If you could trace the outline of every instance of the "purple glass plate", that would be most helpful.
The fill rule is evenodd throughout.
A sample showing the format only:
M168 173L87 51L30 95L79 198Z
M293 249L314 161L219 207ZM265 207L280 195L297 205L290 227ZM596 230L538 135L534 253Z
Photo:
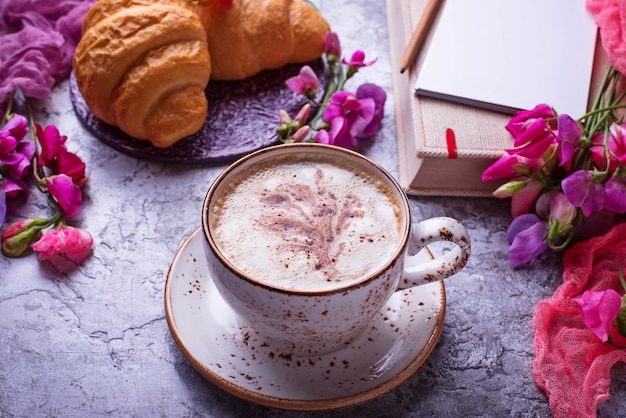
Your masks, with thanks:
M159 148L152 146L150 142L134 139L115 127L107 124L95 117L89 110L79 90L73 72L70 78L70 95L76 114L90 132L105 144L119 151L137 158L176 163L203 163L208 164L229 163L250 152L277 143L276 132L279 122L278 110L284 109L293 117L307 101L303 96L293 93L284 83L287 78L297 75L302 65L286 65L282 69L265 71L242 81L211 81L206 90L209 107L206 120L200 131L181 140L167 148ZM319 76L322 85L327 85L322 59L309 64Z

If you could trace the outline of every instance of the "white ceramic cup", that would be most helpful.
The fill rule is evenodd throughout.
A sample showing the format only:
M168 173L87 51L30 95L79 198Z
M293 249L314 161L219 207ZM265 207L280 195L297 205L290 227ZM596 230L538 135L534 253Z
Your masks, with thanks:
M463 225L450 217L437 217L412 224L409 203L406 195L393 177L381 167L361 154L334 146L298 143L271 147L244 156L222 172L210 187L203 203L202 222L206 254L209 262L211 276L220 294L242 321L264 336L287 345L287 350L312 354L329 350L347 343L365 327L396 291L443 279L453 275L464 267L470 255L470 241ZM335 162L342 167L354 167L357 171L364 170L385 188L397 204L398 239L389 255L375 271L331 288L285 289L245 273L238 266L238 262L229 258L216 237L215 226L216 208L233 189L239 178L265 164L285 160L289 161L292 157L316 160L320 158ZM429 262L417 263L411 258L427 245L439 241L454 243L451 250ZM250 233L247 229L254 219L250 219L240 223L244 230L235 233ZM255 250L243 248L243 253L250 257L259 257ZM285 178L278 183L291 183L293 179Z

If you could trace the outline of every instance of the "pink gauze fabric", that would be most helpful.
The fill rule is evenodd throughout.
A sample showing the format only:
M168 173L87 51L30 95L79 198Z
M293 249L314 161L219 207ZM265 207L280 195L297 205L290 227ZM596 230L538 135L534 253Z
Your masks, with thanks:
M533 319L535 358L532 365L535 382L548 396L552 413L556 417L595 417L598 405L609 398L610 369L617 361L626 362L626 350L601 341L584 325L580 317L578 305L571 300L586 290L602 291L611 287L621 295L625 293L616 272L620 269L626 276L626 222L615 226L605 235L579 243L566 250L563 259L564 271L563 275L564 283L556 289L553 296L538 303ZM626 345L626 340L620 336L615 326L609 334L618 345Z
M622 0L586 0L586 7L593 17L600 31L600 37L602 45L608 56L612 66L622 74L626 74L626 3Z

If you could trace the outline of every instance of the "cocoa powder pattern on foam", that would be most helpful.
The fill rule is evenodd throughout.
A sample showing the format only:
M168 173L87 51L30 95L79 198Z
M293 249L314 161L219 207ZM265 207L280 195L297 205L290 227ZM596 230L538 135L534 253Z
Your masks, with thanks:
M364 217L364 213L361 209L361 200L353 194L347 194L343 202L338 202L334 193L326 188L321 184L324 177L323 171L318 168L315 173L315 190L308 185L295 183L279 185L274 191L263 191L260 201L273 210L271 214L263 213L256 219L256 223L269 232L277 234L283 244L278 245L277 251L286 252L300 252L305 253L313 269L322 271L327 281L338 281L335 263L345 249L345 243L335 243L336 238L349 229L352 219Z

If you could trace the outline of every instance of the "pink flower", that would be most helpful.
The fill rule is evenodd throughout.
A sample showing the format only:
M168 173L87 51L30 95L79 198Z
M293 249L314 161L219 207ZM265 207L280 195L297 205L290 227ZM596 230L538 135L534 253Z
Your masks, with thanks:
M331 55L333 59L338 59L341 55L341 47L339 39L337 33L328 31L330 32L326 32L324 47L325 54L329 57L331 57Z
M574 119L568 115L564 114L557 116L557 123L558 129L557 140L561 145L561 159L560 166L564 166L570 163L575 153L580 147L583 134L582 129Z
M540 104L531 110L526 110L518 112L509 122L506 126L506 130L515 138L519 136L531 125L538 119L549 119L555 117L554 112L551 107L545 104Z
M604 146L605 138L605 132L598 133L591 138L591 142L595 145L590 148L592 156L597 167L603 169L609 164L608 168L610 173L614 173L620 163L626 166L626 129L622 125L612 124L606 138L606 145L610 153L606 155Z
M60 226L59 228L53 229L45 233L39 241L35 242L32 246L33 250L39 253L38 259L43 260L59 261L61 262L69 260L76 264L82 262L90 253L94 242L92 236L86 230L69 226L64 227Z
M323 120L330 124L330 143L346 148L356 146L357 142L356 137L364 134L365 130L370 124L374 118L376 107L376 101L372 98L357 99L357 96L349 92L337 92L332 95L329 103L323 115Z
M306 65L300 69L299 75L287 79L285 83L291 90L299 94L301 94L311 99L315 99L319 85L319 80L317 76L310 66Z
M6 210L10 212L14 207L15 205L20 203L28 196L29 192L28 186L20 179L15 179L7 178L0 181L0 185L5 194L6 200Z
M360 50L356 50L348 61L344 57L341 62L345 65L349 66L351 70L352 69L356 70L356 69L373 65L377 60L377 59L372 60L365 63L365 53Z
M621 307L622 299L620 295L615 291L610 288L605 291L586 291L581 295L572 300L579 306L581 318L583 322L600 340L604 342L608 340L609 330L613 322L617 316Z
M599 29L602 44L609 58L611 65L622 74L626 74L626 4L621 0L587 0L586 5L587 9L593 17Z
M54 171L59 174L64 174L69 176L77 187L82 187L87 182L88 178L85 174L86 172L86 165L77 155L69 151L64 146L58 152Z
M626 182L624 178L614 176L609 178L605 184L605 191L604 208L614 213L626 213Z
M566 177L561 183L563 191L567 199L575 206L581 208L584 215L588 217L594 212L601 210L604 207L605 195L604 185L594 180L592 173L586 170L579 170Z
M497 180L504 180L513 179L522 176L527 176L541 167L543 163L543 159L539 158L535 159L531 159L516 155L504 154L483 172L482 177L482 182L487 182Z
M82 203L82 194L79 187L74 184L71 177L64 174L60 174L45 178L44 181L50 193L54 198L66 216L71 217L75 215L80 211Z
M18 114L14 114L6 123L2 128L2 131L8 131L11 136L18 140L21 140L25 137L29 130L28 125L28 120L23 116Z
M38 161L39 165L44 166L51 167L61 148L65 148L66 136L61 136L57 127L53 125L42 127L38 124L36 124L37 137L41 145L41 149Z
M506 233L506 236L511 245L508 252L509 261L512 267L517 267L530 261L539 255L547 251L549 248L546 238L549 230L548 223L544 221L534 214L523 214L512 221Z
M358 137L365 137L373 135L379 130L380 122L384 116L384 106L387 98L386 93L382 88L375 84L371 83L365 83L358 87L356 93L356 97L360 100L370 98L374 100L375 105L373 118L369 124L363 129L361 133L356 135Z
M520 216L529 212L532 207L543 190L543 184L533 179L529 179L525 187L515 193L511 197L511 214L513 218Z
M550 132L548 122L544 119L535 119L532 123L527 126L518 136L514 137L514 144L515 148L506 150L510 155L519 155L524 157L533 159L540 158L548 149L552 144L556 142L556 138Z

